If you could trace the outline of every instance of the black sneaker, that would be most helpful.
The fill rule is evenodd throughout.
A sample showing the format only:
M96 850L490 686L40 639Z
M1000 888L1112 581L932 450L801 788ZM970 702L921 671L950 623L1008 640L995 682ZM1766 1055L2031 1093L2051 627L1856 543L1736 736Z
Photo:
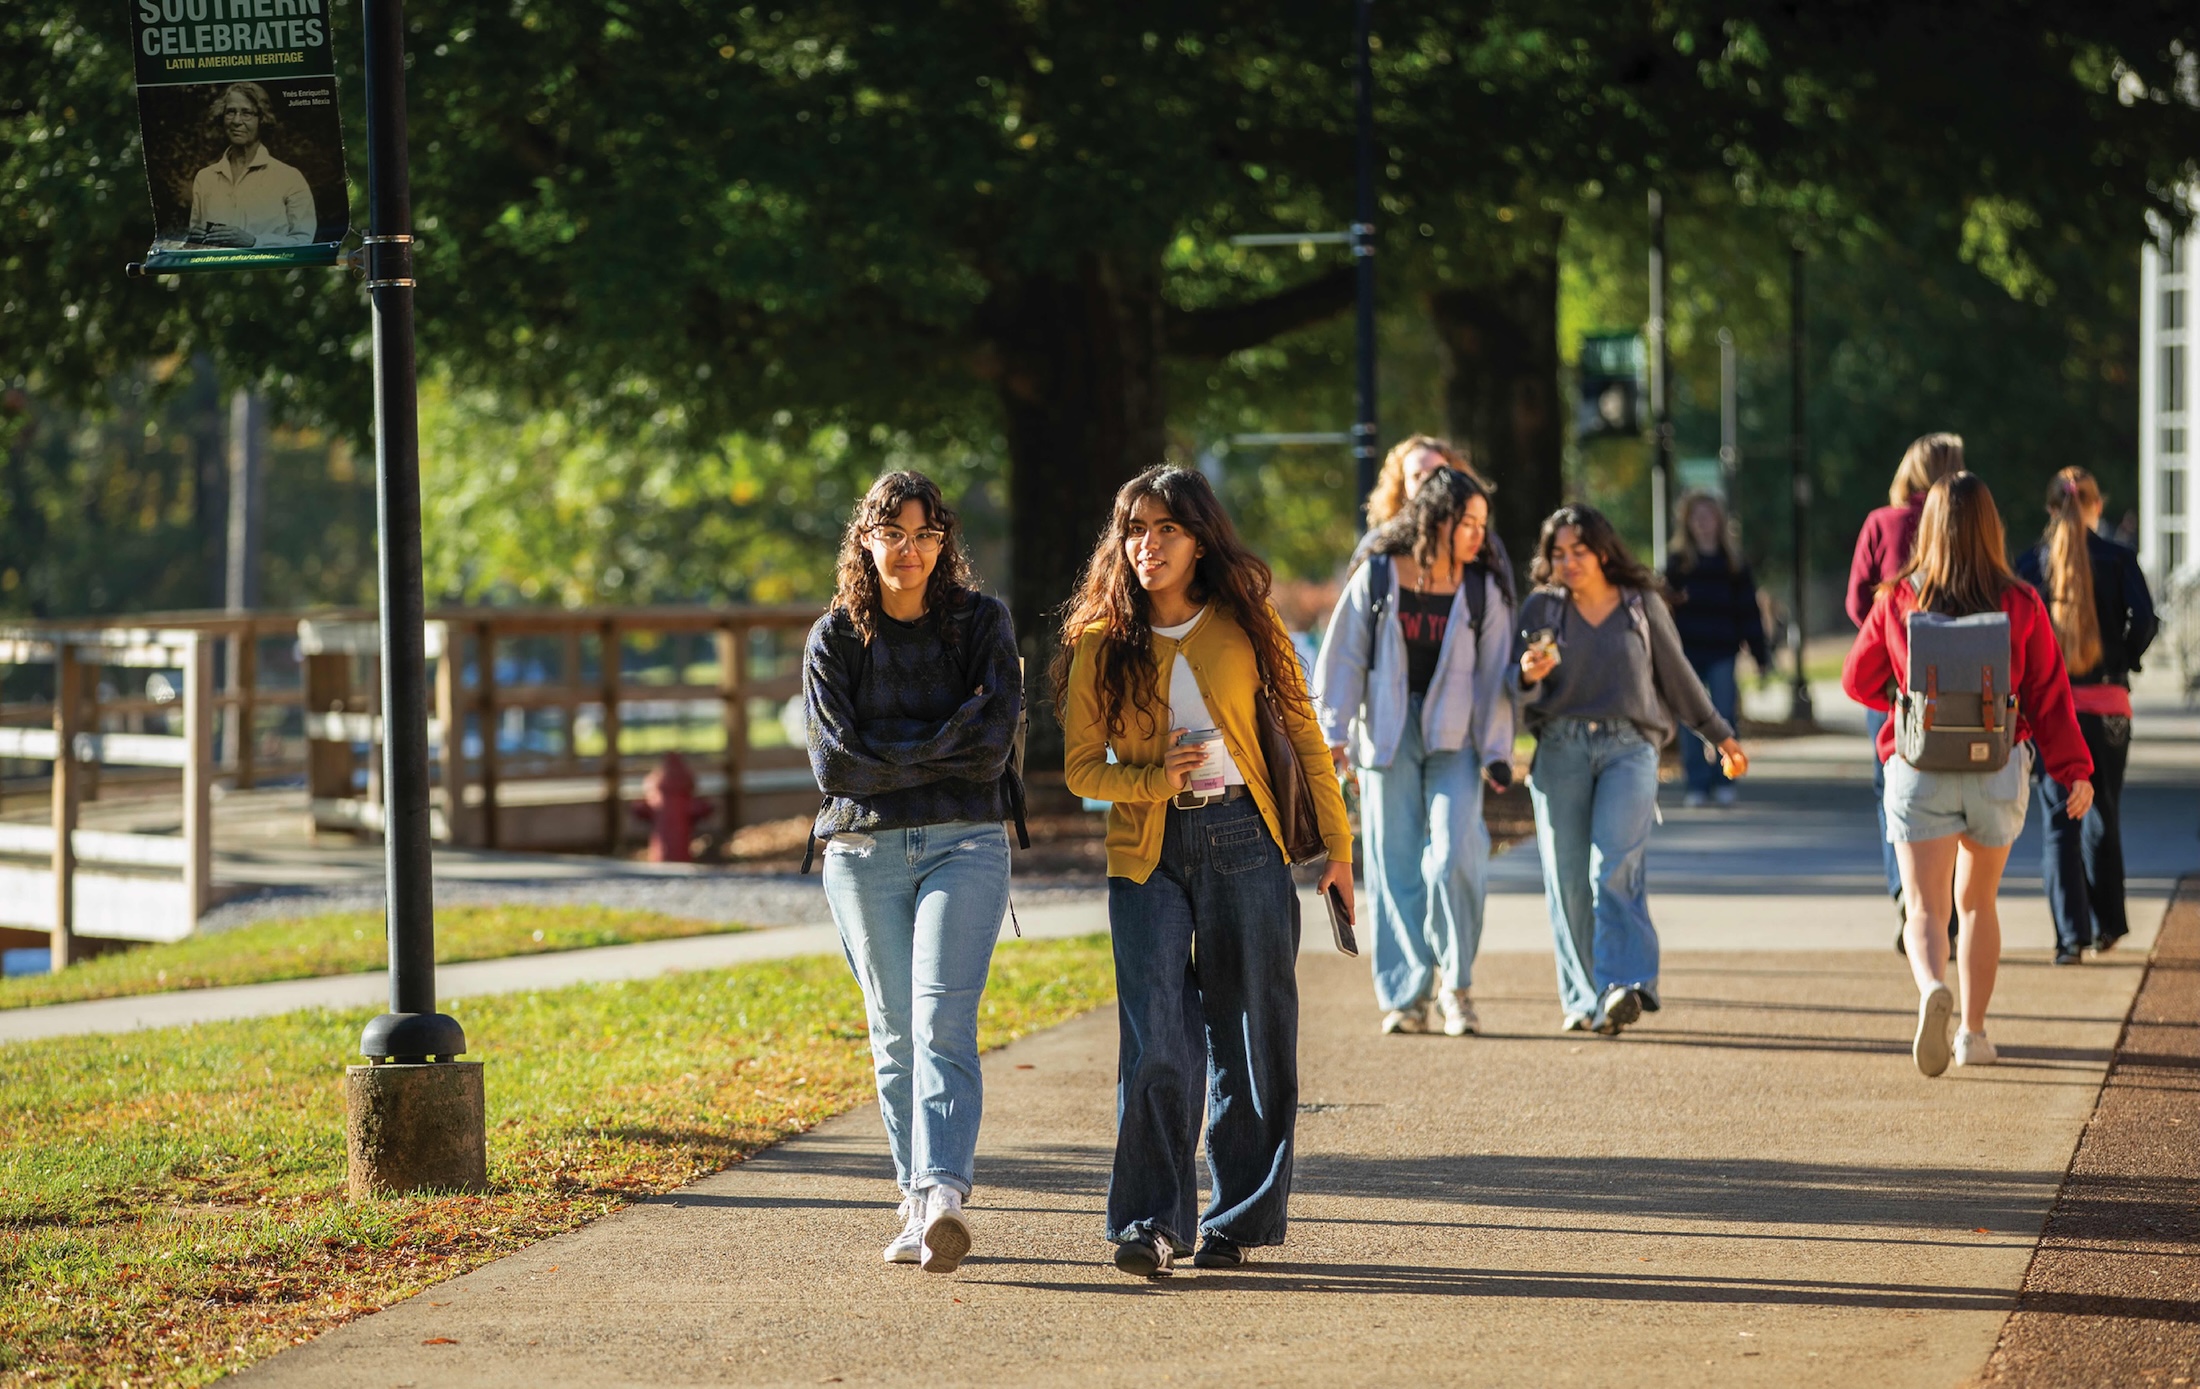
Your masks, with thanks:
M2074 966L2082 964L2084 958L2082 951L2058 948L2053 958L2054 966Z
M1626 1027L1639 1019L1643 1011L1641 994L1636 990L1622 985L1613 985L1606 992L1601 1001L1597 1017L1592 1029L1601 1035L1616 1036Z
M2091 948L2096 955L2105 954L2113 950L2128 932L2120 932L2116 934L2098 938L2092 942Z
M1226 1238L1210 1233L1203 1238L1193 1258L1193 1265L1198 1268L1240 1268L1248 1262L1248 1253L1245 1248Z
M1164 1277L1173 1274L1173 1251L1168 1238L1148 1233L1144 1233L1118 1243L1114 1257L1115 1265L1124 1272L1143 1277Z

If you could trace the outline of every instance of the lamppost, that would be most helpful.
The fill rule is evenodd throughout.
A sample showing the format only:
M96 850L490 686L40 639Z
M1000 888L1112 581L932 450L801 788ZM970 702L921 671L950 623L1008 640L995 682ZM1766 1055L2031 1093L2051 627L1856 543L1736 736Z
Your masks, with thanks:
M1804 665L1807 601L1807 521L1812 492L1807 467L1806 381L1806 330L1804 288L1805 254L1800 240L1791 244L1790 347L1791 369L1791 430L1790 434L1793 667L1790 722L1807 725L1814 722L1812 700Z
M346 1083L350 1188L355 1197L419 1187L483 1188L486 1184L482 1064L458 1061L468 1046L458 1021L436 1011L421 524L407 121L405 110L402 0L363 0L369 223L363 252L372 311L385 816L384 835L390 982L390 1010L367 1023L359 1047L371 1064L348 1068Z
M1357 477L1357 498L1363 515L1377 477L1376 341L1373 116L1373 92L1370 33L1372 0L1356 0L1356 67L1355 90L1356 118L1356 191L1353 242L1357 276L1356 332L1357 340L1357 409L1352 431Z
M1653 189L1648 195L1650 226L1648 335L1651 409L1654 430L1652 483L1652 564L1662 567L1667 546L1669 502L1674 453L1674 433L1670 405L1670 358L1666 316L1668 295L1665 217L1661 193Z

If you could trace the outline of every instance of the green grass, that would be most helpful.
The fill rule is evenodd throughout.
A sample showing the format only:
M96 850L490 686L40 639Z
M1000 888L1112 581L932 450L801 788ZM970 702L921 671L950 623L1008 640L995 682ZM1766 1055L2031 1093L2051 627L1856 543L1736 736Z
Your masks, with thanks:
M491 1193L346 1202L341 1073L368 1013L312 1011L267 1019L0 1046L0 1385L200 1385L338 1324L646 1195L670 1190L872 1097L872 1078L860 997L843 961L816 957L635 981L467 1000L452 1007L486 1065ZM1003 945L982 1008L980 1043L989 1048L1072 1017L1113 997L1106 937Z
M384 968L388 958L380 913L342 913L271 922L103 956L52 974L0 980L0 1009L187 989L336 975ZM445 907L436 913L437 961L459 962L742 930L746 927L638 911L591 906Z

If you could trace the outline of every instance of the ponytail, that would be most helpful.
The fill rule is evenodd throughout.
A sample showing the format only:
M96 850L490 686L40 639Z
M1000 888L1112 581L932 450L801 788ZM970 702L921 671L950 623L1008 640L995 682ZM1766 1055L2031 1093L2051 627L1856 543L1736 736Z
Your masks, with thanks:
M2045 503L2050 519L2043 537L2047 557L2043 575L2047 582L2052 627L2069 673L2077 677L2099 665L2103 652L2084 514L2101 503L2098 484L2087 471L2073 466L2062 469L2051 483Z

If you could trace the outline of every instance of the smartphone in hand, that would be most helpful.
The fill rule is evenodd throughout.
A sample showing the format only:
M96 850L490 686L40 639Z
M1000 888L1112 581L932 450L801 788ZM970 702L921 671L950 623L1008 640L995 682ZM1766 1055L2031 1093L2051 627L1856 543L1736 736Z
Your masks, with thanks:
M1336 948L1347 957L1356 957L1359 953L1352 915L1346 906L1340 889L1333 884L1322 891L1328 909Z

